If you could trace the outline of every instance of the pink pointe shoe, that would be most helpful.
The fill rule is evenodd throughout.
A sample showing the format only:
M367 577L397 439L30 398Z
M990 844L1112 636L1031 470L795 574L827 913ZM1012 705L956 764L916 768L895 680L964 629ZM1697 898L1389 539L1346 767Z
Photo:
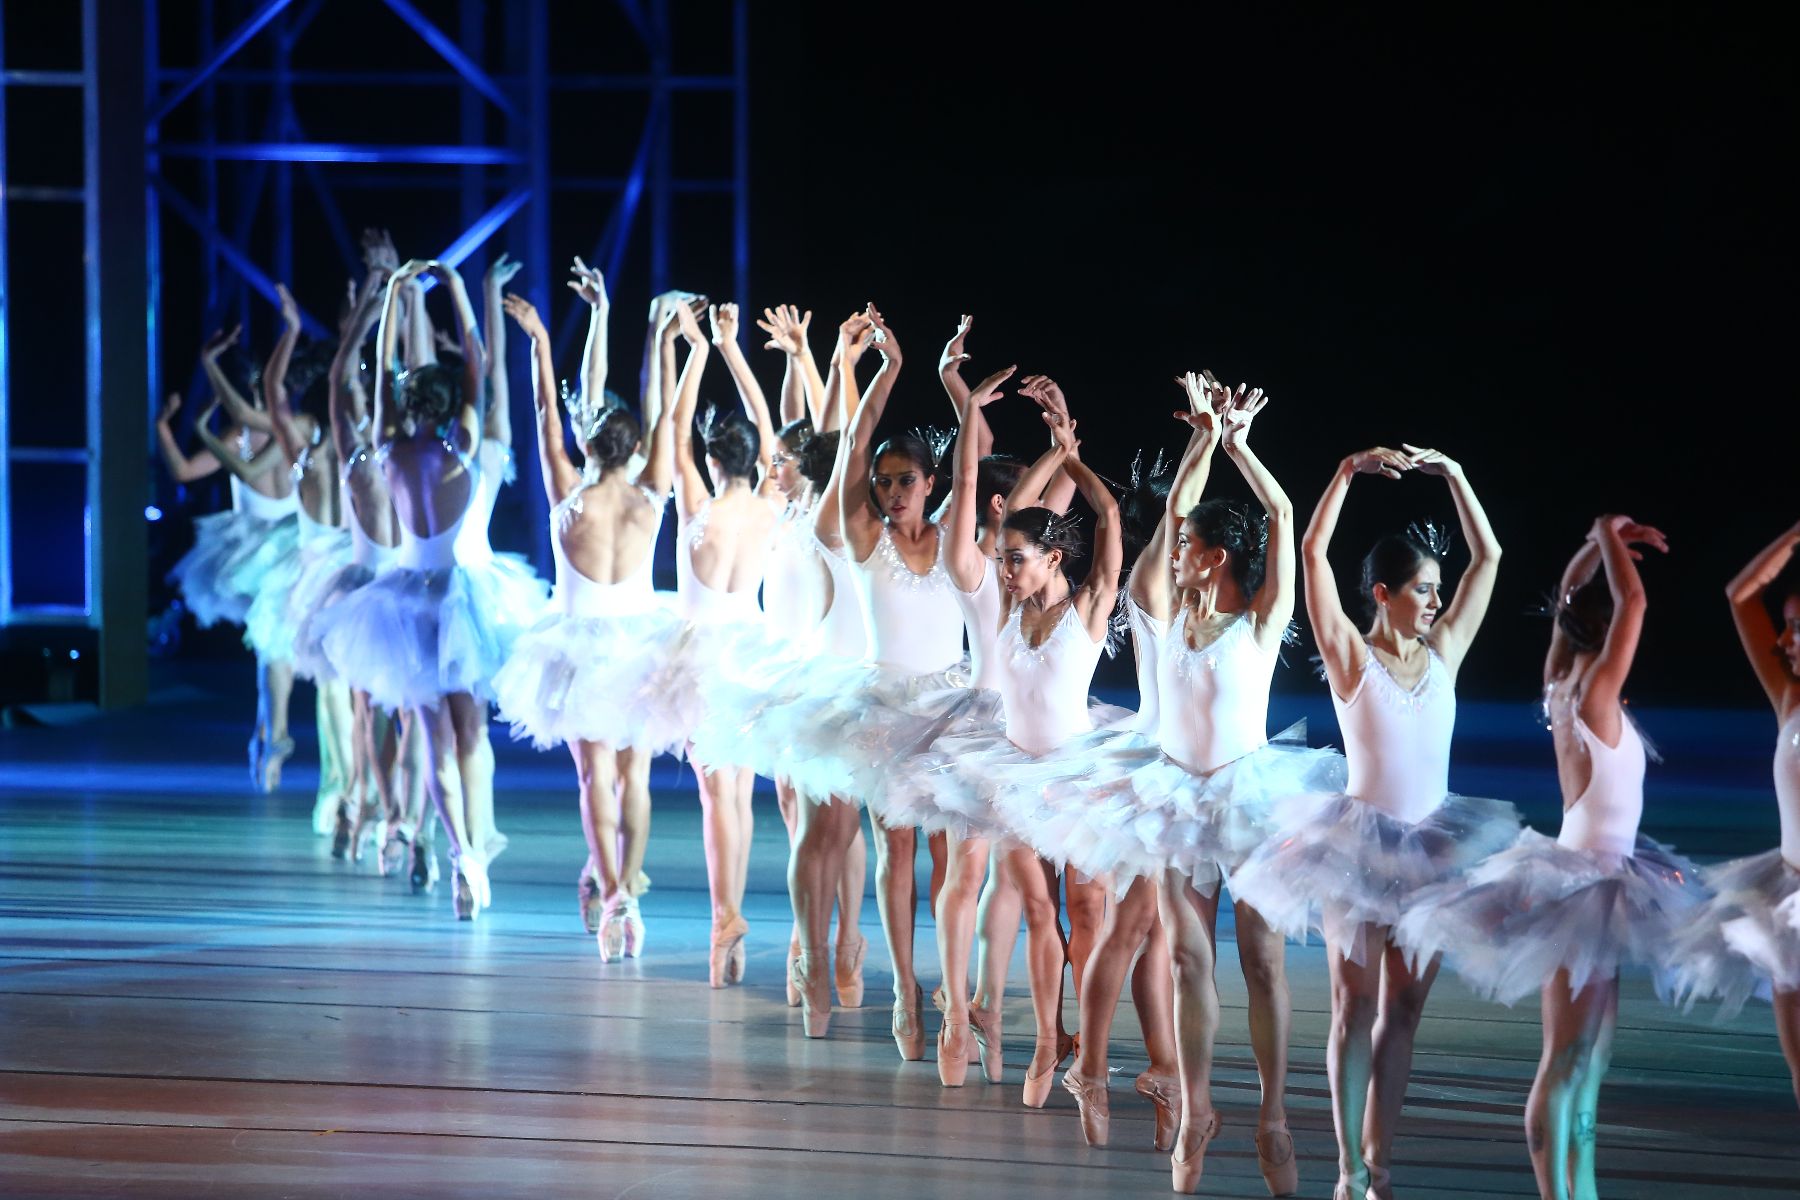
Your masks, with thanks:
M1182 1194L1191 1194L1196 1192L1203 1176L1206 1150L1221 1126L1216 1112L1207 1112L1202 1120L1189 1125L1178 1140L1171 1162L1172 1191ZM1200 1135L1184 1157L1181 1151L1181 1143L1197 1129Z
M1259 1130L1255 1138L1259 1170L1272 1197L1291 1197L1299 1191L1297 1163L1292 1137L1284 1124L1277 1127Z
M1077 1102L1084 1138L1089 1146L1104 1147L1109 1143L1110 1110L1108 1087L1109 1079L1105 1076L1095 1079L1084 1078L1072 1068L1062 1076L1062 1086Z
M800 998L805 1036L814 1039L827 1037L831 1013L831 986L823 968L828 960L826 952L802 950L790 961L789 986Z
M721 989L742 979L741 966L734 971L734 959L740 950L748 928L747 923L741 915L734 914L724 920L714 924L709 959L709 983L715 989Z
M984 1008L972 1005L970 1009L970 1026L978 1048L983 1079L990 1084L1002 1083L1003 1072L1002 1016L999 1008Z
M840 941L835 964L835 982L839 1004L848 1009L861 1008L864 993L863 966L868 943L866 938L856 934L855 943L847 945Z
M940 1032L937 1041L937 1065L941 1085L945 1087L962 1087L965 1083L969 1062L972 1039L970 1024L965 1020L960 1022L951 1020L947 1015L940 1027Z
M1039 1037L1034 1044L1033 1064L1038 1063L1040 1054L1053 1048L1054 1057L1047 1067L1036 1074L1029 1066L1023 1085L1022 1100L1027 1107L1042 1108L1047 1100L1052 1086L1056 1080L1056 1072L1078 1049L1078 1039L1059 1032L1051 1038Z
M917 1061L923 1059L925 1036L922 1023L922 989L916 984L911 995L906 997L896 996L892 1012L892 1034L901 1057L905 1061Z
M1172 1150L1179 1128L1181 1112L1181 1099L1178 1076L1157 1074L1147 1071L1140 1074L1135 1081L1134 1090L1153 1104L1155 1110L1154 1149L1167 1153Z

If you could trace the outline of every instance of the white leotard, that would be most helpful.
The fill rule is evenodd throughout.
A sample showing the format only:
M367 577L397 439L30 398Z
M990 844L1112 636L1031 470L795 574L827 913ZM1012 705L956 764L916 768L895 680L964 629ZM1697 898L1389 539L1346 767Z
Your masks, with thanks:
M233 489L234 506L244 513L263 521L277 521L300 510L297 491L292 491L281 497L270 497L247 486ZM233 477L233 485L239 482Z
M331 539L338 527L318 521L305 511L303 506L297 508L299 539L299 545L303 551L316 542Z
M573 492L553 509L550 517L551 543L556 575L554 603L564 614L577 617L626 616L649 612L658 606L653 580L655 549L665 508L662 497L649 488L639 488L642 497L657 510L657 521L642 562L626 577L613 584L602 584L585 575L567 559L561 535L573 515L581 511L583 488Z
M1006 716L1006 735L1013 744L1031 754L1046 754L1071 738L1093 729L1086 698L1104 643L1091 639L1072 600L1043 644L1034 648L1025 641L1021 622L1022 607L1015 607L997 640L995 652L997 682Z
M818 649L824 654L861 662L868 657L870 644L863 607L856 597L856 589L846 555L841 551L827 547L815 538L814 545L830 576L832 591L829 608L824 615Z
M1781 728L1774 759L1774 778L1780 818L1782 856L1789 865L1800 871L1800 707L1797 707Z
M344 462L340 475L341 494L344 499L346 520L351 536L353 563L369 567L378 572L392 564L396 556L396 547L383 545L371 539L365 530L356 508L355 493L350 484L350 477L359 456L369 453L365 447L358 446Z
M1164 754L1193 772L1203 775L1234 761L1267 743L1266 729L1271 681L1278 655L1276 648L1263 649L1255 639L1252 619L1242 614L1200 651L1188 647L1184 623L1190 610L1184 608L1178 622L1163 636L1156 660L1156 691L1162 701L1156 734Z
M1401 688L1369 648L1357 687L1347 702L1331 692L1345 746L1348 773L1346 793L1410 824L1429 816L1447 796L1449 754L1455 719L1455 693L1448 669L1435 651L1430 651L1426 674L1412 691Z
M762 622L762 614L757 605L757 594L762 581L759 577L741 591L728 591L710 587L700 579L693 566L693 555L702 542L710 509L710 502L679 530L677 541L677 586L678 608L683 618L695 624Z
M1619 745L1608 748L1576 714L1571 724L1578 741L1590 757L1591 775L1581 795L1565 810L1557 843L1567 848L1630 856L1635 846L1642 814L1646 755L1643 743L1633 723L1622 714Z
M997 688L997 671L994 662L1001 604L1001 594L997 562L990 559L985 562L981 580L974 592L965 593L953 583L952 591L964 622L971 664L971 686L978 688Z
M458 544L461 531L475 506L477 491L472 485L467 504L462 511L448 527L429 537L417 535L402 518L395 521L399 537L395 561L399 567L420 570L438 570L450 568L465 560L461 559ZM465 470L475 474L475 467L470 457L456 450L450 442L444 440L443 447L463 463ZM377 460L384 464L391 444L377 450Z
M462 524L456 548L457 560L467 565L480 565L490 560L494 554L489 538L489 528L500 488L511 471L513 456L510 447L491 439L484 439L479 446L472 468L473 486L468 515Z
M824 613L823 566L819 559L811 508L790 505L777 527L762 585L762 607L771 637L787 643L803 654L815 650L822 638Z
M954 594L956 590L943 565L943 533L938 529L938 547L931 570L922 576L910 570L885 526L876 546L865 561L850 566L871 642L871 656L878 665L910 676L948 671L962 660L962 619Z

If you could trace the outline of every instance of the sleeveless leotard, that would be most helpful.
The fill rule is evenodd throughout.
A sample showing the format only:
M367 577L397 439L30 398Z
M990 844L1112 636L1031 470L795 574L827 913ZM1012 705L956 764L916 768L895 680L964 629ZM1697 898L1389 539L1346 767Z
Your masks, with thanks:
M1021 621L1022 607L1015 607L997 640L995 658L997 682L1006 715L1006 736L1015 746L1035 756L1050 752L1071 738L1092 729L1086 694L1105 643L1091 639L1072 600L1043 644L1034 648L1025 641Z
M1001 602L1001 591L998 575L998 564L989 558L984 564L981 580L974 592L965 593L953 583L952 592L963 619L969 649L972 687L993 689L998 686L995 660Z
M943 531L938 529L938 547L931 570L922 575L912 572L884 526L876 546L865 561L850 566L871 642L871 658L880 666L912 677L946 671L961 662L963 626L954 587L943 564Z
M1455 693L1448 670L1435 651L1430 651L1426 674L1411 691L1402 688L1369 648L1357 687L1348 701L1331 694L1344 741L1348 770L1347 794L1407 823L1418 823L1438 808L1448 793L1448 767L1455 716Z
M1164 754L1192 772L1203 775L1238 759L1267 743L1266 727L1270 688L1277 655L1275 648L1264 650L1256 641L1250 617L1241 615L1205 647L1197 650L1188 647L1184 625L1189 610L1183 608L1180 620L1163 636L1156 657L1156 693L1162 700L1156 734Z
M1633 852L1642 815L1646 754L1642 740L1631 720L1622 716L1619 745L1608 748L1577 715L1571 722L1577 740L1590 756L1591 776L1581 795L1565 810L1557 843L1565 848L1628 856Z

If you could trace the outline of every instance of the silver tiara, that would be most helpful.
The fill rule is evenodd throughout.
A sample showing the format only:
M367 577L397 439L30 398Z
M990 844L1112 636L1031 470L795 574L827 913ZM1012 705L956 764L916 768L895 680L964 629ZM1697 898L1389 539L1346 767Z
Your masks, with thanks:
M698 426L703 442L710 442L724 420L716 404L709 403L699 419Z
M1436 556L1442 557L1447 554L1453 543L1453 536L1448 526L1428 519L1422 522L1416 521L1410 524L1407 529L1407 535L1422 544Z
M1131 490L1136 491L1146 482L1154 480L1168 473L1171 468L1166 462L1165 450L1159 447L1155 458L1147 475L1142 470L1144 452L1142 448L1137 451L1132 463L1130 477Z
M942 465L943 457L956 437L953 431L932 425L915 426L910 433L924 443L931 455L934 468Z

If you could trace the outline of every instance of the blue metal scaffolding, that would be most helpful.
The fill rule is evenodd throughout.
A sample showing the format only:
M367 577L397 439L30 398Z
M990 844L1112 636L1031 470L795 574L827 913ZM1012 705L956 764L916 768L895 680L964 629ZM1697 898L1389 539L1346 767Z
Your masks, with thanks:
M82 70L5 69L0 111L0 625L129 621L141 630L143 613L106 612L97 599L111 540L95 521L101 477L99 363L88 373L88 444L83 448L16 445L9 438L11 327L6 288L6 208L13 203L82 203L89 213L87 322L90 357L100 354L104 263L94 242L101 136L98 101L109 85L93 49L97 22L141 40L144 196L142 232L146 335L138 447L147 459L149 421L166 389L162 339L165 220L187 226L202 244L200 320L208 328L249 317L254 294L274 305L276 281L294 278L296 205L310 207L329 229L336 253L355 261L354 237L340 207L337 188L453 192L462 232L437 252L442 260L476 269L497 234L526 269L523 289L546 314L559 271L552 267L551 216L557 197L611 195L611 204L594 244L576 247L618 283L629 262L642 262L651 293L666 289L680 228L676 197L707 196L729 206L733 295L743 304L748 295L748 0L722 0L717 10L730 24L730 69L703 74L677 72L670 0L614 0L628 44L607 44L608 62L629 68L557 73L551 70L553 38L605 8L531 0L439 0L427 10L410 0L238 0L151 0L118 9L83 0L84 56ZM86 468L87 588L64 603L21 602L15 592L15 503L8 467L47 455ZM309 139L294 90L322 86L375 90L453 89L461 117L457 140L430 143ZM87 99L84 133L90 167L83 187L16 187L5 153L6 93L44 87L81 88ZM558 101L611 92L641 95L643 119L631 152L589 176L556 172L551 160L551 116ZM393 37L405 30L431 51L432 69L372 69L329 43L308 42L305 67L294 66L294 50L324 10L354 4L358 20L385 10ZM730 133L730 170L701 178L677 171L677 98L697 95L721 102L706 122ZM192 22L198 39L187 62L171 62L161 43L166 16ZM581 313L571 310L555 328L557 357L565 359L579 332ZM529 492L536 529L546 528L538 489ZM322 334L330 314L307 314L308 329ZM514 388L522 424L530 390ZM244 127L253 112L262 127Z

